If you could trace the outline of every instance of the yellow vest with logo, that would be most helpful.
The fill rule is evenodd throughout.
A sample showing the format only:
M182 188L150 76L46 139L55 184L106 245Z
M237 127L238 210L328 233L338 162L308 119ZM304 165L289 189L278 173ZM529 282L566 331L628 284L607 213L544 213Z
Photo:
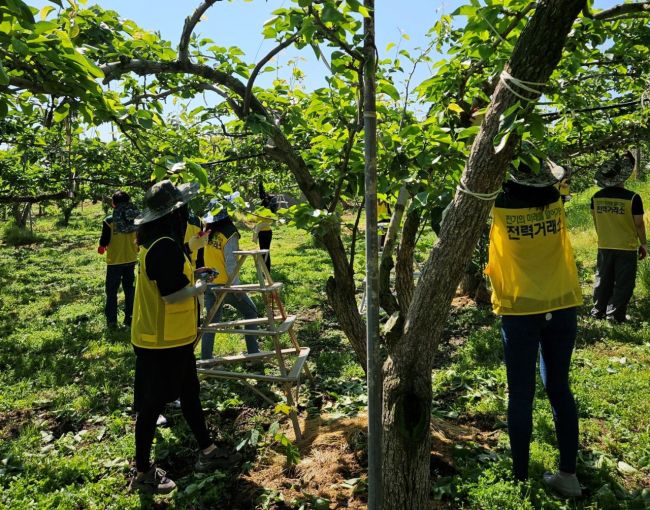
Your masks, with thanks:
M111 238L106 251L107 256L106 261L108 265L117 265L137 262L138 257L138 246L136 242L136 232L120 233L116 232L114 223L110 222L111 234Z
M188 244L190 239L195 235L201 232L201 228L200 227L189 222L187 222L187 225L184 238L184 244ZM191 252L190 256L192 267L196 266L197 253Z
M233 235L237 235L235 231L229 238L220 232L217 232L212 239L204 249L204 262L206 267L217 269L218 274L211 283L221 285L226 284L228 280L228 276L225 258L224 249L225 245L232 236Z
M567 232L565 215L561 199L544 208L518 208L514 209L494 207L492 212L493 220L490 233L489 260L485 273L489 276L493 288L492 301L494 312L501 315L525 315L543 313L576 306L582 304L582 295L571 245Z
M175 304L165 303L161 296L155 281L149 279L147 275L146 258L148 251L163 237L153 242L149 248L140 247L138 276L136 284L131 334L131 342L138 347L152 349L161 349L181 346L193 343L197 334L197 307L196 298L192 297ZM185 257L183 272L193 286L194 280L193 272L189 259Z
M632 251L636 251L638 247L637 233L632 213L632 199L608 198L593 198L593 212L598 239L598 247L602 249L611 249Z

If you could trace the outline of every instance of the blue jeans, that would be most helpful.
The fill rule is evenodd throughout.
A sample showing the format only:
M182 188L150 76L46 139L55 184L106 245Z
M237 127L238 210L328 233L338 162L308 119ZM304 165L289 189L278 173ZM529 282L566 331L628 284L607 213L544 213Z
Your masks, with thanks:
M227 293L224 300L213 318L213 322L220 322L222 317L224 304L228 304L234 307L243 315L245 319L253 319L258 318L258 313L255 305L251 299L247 294L231 293ZM214 339L214 333L210 332L202 333L201 350L201 359L209 359L213 357ZM256 336L252 335L246 335L245 337L248 354L260 352ZM208 290L205 294L205 303L206 311L209 311L215 301L215 295L209 290L216 286L208 286ZM256 325L246 326L246 329L257 329Z
M106 320L108 324L116 324L118 311L117 306L117 294L121 283L125 295L124 312L124 324L130 327L132 315L134 296L134 274L135 262L131 263L110 265L107 266L105 285L106 298L105 311Z
M537 356L541 345L540 375L552 408L560 457L559 470L569 473L575 473L578 442L578 420L576 406L569 384L569 368L577 331L577 312L575 307L542 314L515 316L502 316L502 331L509 394L508 407L508 428L513 461L514 476L521 481L528 477L529 450L532 431L532 412L535 393Z

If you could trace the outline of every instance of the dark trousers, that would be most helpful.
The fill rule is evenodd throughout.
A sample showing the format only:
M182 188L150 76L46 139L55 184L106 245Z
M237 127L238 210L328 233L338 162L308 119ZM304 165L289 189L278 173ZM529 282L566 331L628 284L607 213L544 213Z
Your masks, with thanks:
M270 249L272 238L272 230L266 231L260 231L258 235L258 241L260 249ZM271 267L271 257L270 252L266 256L265 260L267 268L270 273Z
M184 346L166 349L146 349L135 347L136 361L134 393L134 406L137 412L135 431L136 461L136 469L143 472L149 470L151 451L157 420L167 402L180 398L182 413L201 449L207 448L212 442L206 427L199 394L200 390L192 344Z
M621 322L626 321L626 314L628 305L634 290L638 259L637 251L599 249L597 256L597 267L593 294L594 304L591 314L597 317L609 317Z
M125 313L124 323L129 326L131 323L134 295L134 271L135 263L107 265L105 288L106 295L105 314L108 325L117 323L117 294L121 283L125 296L124 315Z
M577 331L577 313L575 307L542 314L502 317L502 332L509 394L508 407L508 426L513 462L514 476L521 481L528 477L529 450L532 431L532 412L535 393L537 356L541 346L540 375L552 408L560 457L560 470L569 473L575 473L578 441L578 420L576 406L569 384L569 368Z

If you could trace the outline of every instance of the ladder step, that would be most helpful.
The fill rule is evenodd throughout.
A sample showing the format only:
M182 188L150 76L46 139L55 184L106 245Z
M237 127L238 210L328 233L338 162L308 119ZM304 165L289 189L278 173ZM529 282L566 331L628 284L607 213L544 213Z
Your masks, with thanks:
M277 355L276 351L263 351L258 353L248 354L247 353L235 355L231 355L204 360L197 360L196 362L197 368L206 368L215 365L219 365L231 363L236 363L244 361L251 361L262 360L268 358L276 357ZM286 348L281 350L283 357L293 355L293 356L297 355L295 348ZM302 354L302 349L299 353Z
M260 249L256 250L240 250L232 252L236 255L248 255L265 254L269 253L270 249Z
M233 334L255 335L260 336L278 336L287 333L292 326L296 319L295 315L287 317L282 323L277 324L277 327L272 329L242 329L231 327L222 327L220 323L215 323L208 326L199 328L201 332L209 332Z
M308 356L310 352L310 348L306 347L301 347L300 352L296 361L294 365L286 378L291 381L298 381L303 368Z
M279 290L283 287L283 283L279 282L274 282L273 284L261 286L260 284L242 284L227 286L219 286L207 289L207 291L217 295L223 293L237 293L260 292L264 293L275 292Z
M282 376L269 375L252 373L236 372L209 367L218 364L220 359L222 364L227 360L231 362L246 360L258 360L266 358L275 357L276 353L270 351L262 353L234 356L230 356L222 358L215 358L211 360L203 360L197 361L197 372L212 377L226 379L254 379L264 381L286 383L297 383L311 349L307 347L302 347L294 365L288 375ZM282 349L283 354L296 354L295 349Z
M209 327L220 328L236 327L241 326L254 325L269 324L269 319L266 317L259 317L261 318L249 319L245 319L215 323L211 323L208 325ZM281 323L284 319L280 316L275 316L273 320L277 323Z
M243 379L251 379L270 382L282 382L280 383L292 382L286 377L265 375L261 374L238 372L206 368L197 368L197 373L210 377L214 377L220 379L240 380Z

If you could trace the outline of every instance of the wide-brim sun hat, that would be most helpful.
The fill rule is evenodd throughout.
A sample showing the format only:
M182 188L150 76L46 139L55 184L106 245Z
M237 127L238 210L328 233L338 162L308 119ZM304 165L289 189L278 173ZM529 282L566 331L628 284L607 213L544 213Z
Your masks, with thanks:
M532 187L542 187L553 186L564 178L568 174L565 168L555 163L549 159L545 159L540 164L539 171L536 172L521 161L518 167L511 166L510 171L510 180L519 184Z
M134 225L140 225L154 221L178 209L189 202L189 201L199 193L199 183L188 183L175 186L168 180L163 180L150 187L145 194L143 202L144 206L143 212L134 220Z
M616 155L602 165L595 173L595 182L601 187L610 187L615 186L624 182L630 177L634 169L635 161L633 155L628 151L625 155Z

